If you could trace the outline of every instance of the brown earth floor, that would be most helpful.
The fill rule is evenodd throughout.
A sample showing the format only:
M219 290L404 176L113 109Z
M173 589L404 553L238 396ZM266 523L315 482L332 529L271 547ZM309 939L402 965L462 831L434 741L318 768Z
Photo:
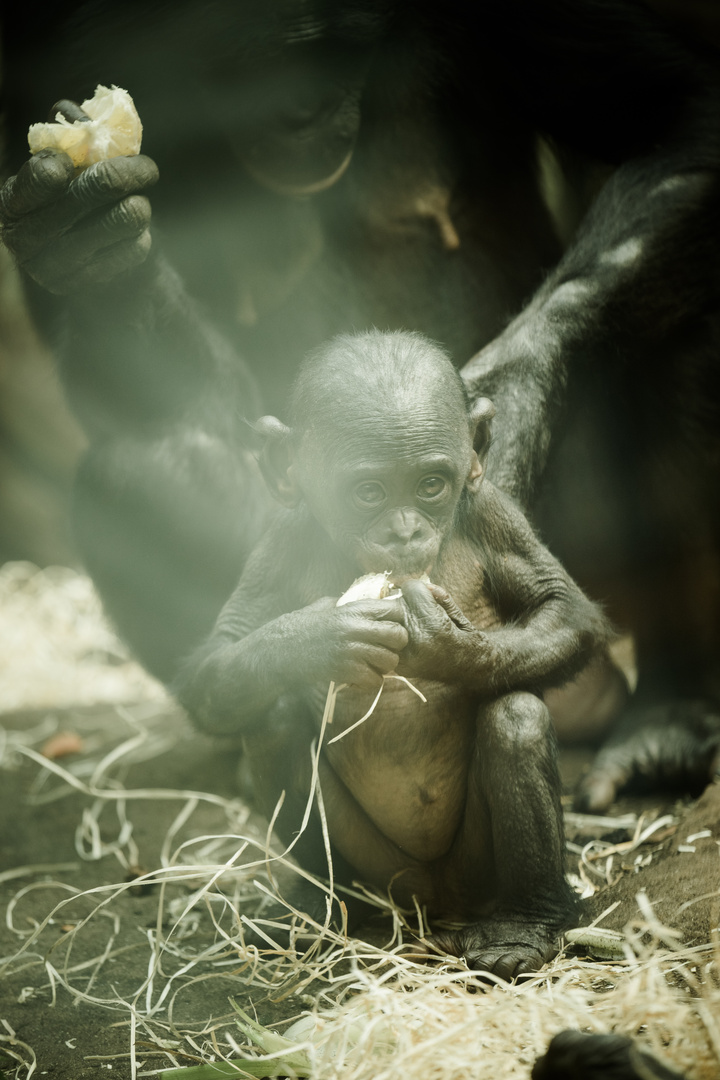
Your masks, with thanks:
M58 1080L77 1080L111 1074L119 1080L130 1078L128 1012L76 1002L60 985L54 1001L44 963L47 959L59 972L101 955L113 932L112 956L91 992L130 1000L147 973L147 936L157 919L157 888L142 896L128 891L114 899L107 918L96 914L75 936L69 957L65 961L68 932L95 903L74 901L40 932L23 962L13 961L0 984L1 1046L11 1049L10 1035L32 1046L37 1056L37 1073ZM59 885L85 890L123 881L126 872L112 853L98 859L79 859L75 846L75 830L95 800L76 791L42 804L43 795L58 781L37 788L38 763L18 756L13 770L0 772L0 911L6 916L9 904L12 929L0 922L0 961L16 955L23 939L68 893ZM663 803L660 799L623 800L612 813L648 811L679 815L679 825L661 830L639 851L648 865L635 869L636 854L615 857L610 873L612 884L585 902L585 921L591 921L618 899L620 903L602 924L620 929L639 914L635 895L644 888L660 921L681 931L687 944L707 942L720 916L720 785L711 786L697 802ZM236 797L237 750L217 744L192 732L181 714L168 705L153 721L162 752L131 764L120 777L126 789L157 787L212 792L232 800ZM229 995L254 1007L261 1022L269 1023L298 1011L298 1003L272 1003L273 993L249 992L229 973L189 987L176 999L174 1017L177 1024L230 1014ZM139 800L127 804L141 868L154 868L168 830L183 802ZM113 705L56 712L59 727L84 732L88 758L107 736L107 747L127 736L127 726ZM206 835L228 830L226 807L200 802L177 838ZM48 712L44 710L7 715L1 719L12 740L34 732ZM138 1036L140 1076L171 1064L167 1057ZM563 757L564 780L570 784L589 756L576 751ZM106 840L119 832L113 807L104 808L99 832ZM677 850L693 835L707 830L712 834L693 842L694 852ZM15 1062L0 1058L0 1076L14 1077ZM46 886L17 895L24 887L47 880ZM169 735L173 744L162 750L162 737ZM627 840L627 833L612 834L609 840ZM81 762L82 753L60 762ZM28 868L15 877L13 868ZM588 838L575 836L581 846ZM18 1044L15 1052L28 1056Z

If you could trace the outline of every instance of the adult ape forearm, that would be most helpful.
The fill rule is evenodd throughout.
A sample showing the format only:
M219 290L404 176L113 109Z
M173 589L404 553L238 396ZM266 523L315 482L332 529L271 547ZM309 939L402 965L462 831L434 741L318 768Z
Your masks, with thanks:
M573 245L524 311L490 344L462 369L471 397L490 396L497 408L489 475L493 482L528 507L547 462L552 437L557 432L573 367L601 362L609 347L624 354L627 364L641 364L646 351L692 317L700 316L717 302L720 280L720 260L715 239L720 218L720 182L712 153L703 154L699 166L687 150L635 160L622 166L605 185Z
M223 335L204 317L195 301L187 294L180 278L161 254L152 252L144 264L107 284L79 290L65 298L64 324L58 349L65 387L72 407L92 439L143 431L190 417L202 427L207 426L220 435L232 438L232 431L217 431L218 426L235 427L240 414L253 418L261 410L254 380Z

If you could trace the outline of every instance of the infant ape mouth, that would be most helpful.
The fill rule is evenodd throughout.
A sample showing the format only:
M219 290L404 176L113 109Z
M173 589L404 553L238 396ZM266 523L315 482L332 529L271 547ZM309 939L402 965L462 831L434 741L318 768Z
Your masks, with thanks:
M430 571L431 567L429 565L421 571L417 571L412 573L404 573L400 571L393 571L391 575L393 583L400 589L405 582L412 580L418 580L426 583L430 583Z
M391 581L400 588L404 581L412 579L428 580L434 562L426 557L422 559L401 561L386 557L378 559L363 561L363 568L365 572L374 574L387 573Z
M438 558L439 546L435 543L421 540L408 543L388 544L367 542L363 544L358 553L358 561L364 572L377 573L389 571L393 580L398 582L408 578L418 578L430 573Z

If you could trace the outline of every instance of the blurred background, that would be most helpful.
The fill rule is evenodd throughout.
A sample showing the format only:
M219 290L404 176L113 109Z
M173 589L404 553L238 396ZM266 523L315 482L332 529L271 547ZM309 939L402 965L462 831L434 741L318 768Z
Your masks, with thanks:
M74 468L85 442L82 432L68 410L57 377L53 356L33 327L23 302L22 287L7 251L0 242L0 563L12 560L28 560L40 565L77 565L69 522L69 506ZM720 62L720 5L714 0L645 0L678 32ZM564 208L561 178L548 173L548 195L562 232ZM2 28L3 68L6 51L11 48L16 26L26 16L18 12L5 15ZM43 19L59 18L73 5L51 5L43 10ZM52 52L52 35L44 34L45 49L38 52L38 64ZM3 122L12 104L12 95L3 84ZM3 139L2 179L8 175L9 167Z

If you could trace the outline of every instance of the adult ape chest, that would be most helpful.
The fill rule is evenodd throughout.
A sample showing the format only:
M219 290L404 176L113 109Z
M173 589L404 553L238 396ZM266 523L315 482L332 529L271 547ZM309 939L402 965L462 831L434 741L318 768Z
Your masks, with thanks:
M483 480L493 408L485 398L469 409L461 380L444 352L419 334L372 332L336 338L306 361L295 384L289 427L268 416L257 425L265 444L259 461L271 491L285 507L255 551L210 637L188 662L178 691L190 711L207 730L243 732L260 804L269 815L285 793L276 828L287 841L297 833L311 787L312 754L329 682L348 686L337 697L335 723L319 754L319 776L337 880L358 878L392 894L401 904L424 903L431 914L453 916L466 924L462 930L434 935L433 945L507 977L535 969L554 953L559 932L573 920L574 902L563 873L564 844L554 740L543 691L574 678L609 633L604 619L540 543L516 505ZM400 599L354 601L338 608L337 599L356 576L387 571L403 591ZM294 850L309 870L327 873L320 823L315 816ZM428 699L424 704L403 684L389 679L374 713L351 731L388 674L411 679Z

